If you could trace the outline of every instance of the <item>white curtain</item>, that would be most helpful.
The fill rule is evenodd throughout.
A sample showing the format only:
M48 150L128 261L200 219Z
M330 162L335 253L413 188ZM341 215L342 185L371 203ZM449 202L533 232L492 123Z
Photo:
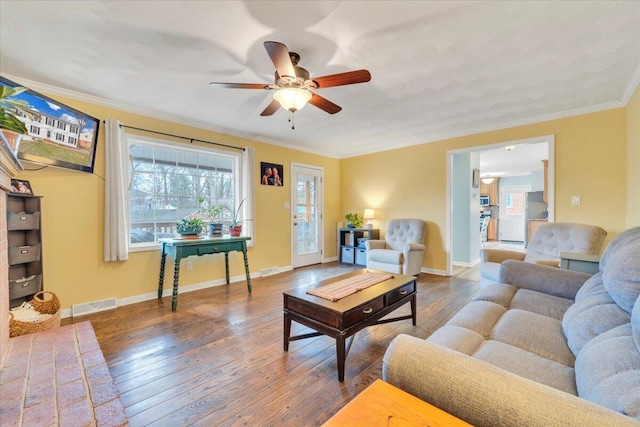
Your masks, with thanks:
M114 261L124 261L128 259L129 228L128 163L128 147L126 135L117 120L107 119L105 131L105 203L104 258L105 262Z
M247 198L243 205L243 210L242 214L244 219L251 219L251 221L247 221L242 224L245 231L244 235L251 236L251 240L247 242L247 246L253 247L255 243L255 236L254 232L255 228L254 201L254 151L253 147L245 147L245 148L242 154L242 164L243 182L242 197Z

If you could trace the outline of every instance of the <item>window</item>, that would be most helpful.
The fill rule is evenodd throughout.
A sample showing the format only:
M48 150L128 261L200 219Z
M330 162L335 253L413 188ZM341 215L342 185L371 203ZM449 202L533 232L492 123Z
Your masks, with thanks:
M54 125L55 121L54 119L50 117L46 117L46 124L52 126Z
M30 134L35 135L39 135L40 133L40 128L36 126L32 125L30 125L29 132Z
M221 205L226 207L223 213L223 220L228 218L235 201L239 201L241 189L240 154L206 148L181 147L175 144L141 141L130 137L129 142L130 173L131 181L129 194L130 206L130 224L131 248L157 242L158 238L173 237L175 232L175 223L181 218L194 213L200 208ZM203 205L198 201L204 199Z
M64 135L60 133L56 133L55 138L55 139L59 141L64 142Z
M57 124L57 128L64 130L66 127L66 123L62 121L58 121Z

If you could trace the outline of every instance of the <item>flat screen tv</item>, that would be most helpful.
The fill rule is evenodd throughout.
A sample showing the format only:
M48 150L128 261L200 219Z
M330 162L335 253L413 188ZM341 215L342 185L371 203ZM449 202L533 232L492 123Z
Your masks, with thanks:
M5 144L9 145L19 159L39 164L93 173L99 125L99 120L12 81L0 76L0 136Z

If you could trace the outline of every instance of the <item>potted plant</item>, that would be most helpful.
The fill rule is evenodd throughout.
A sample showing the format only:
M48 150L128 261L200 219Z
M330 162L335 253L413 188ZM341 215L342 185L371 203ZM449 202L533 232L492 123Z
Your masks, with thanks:
M346 227L349 228L359 228L361 227L363 222L363 218L361 217L356 213L349 213L345 215L346 223Z
M186 217L179 220L176 224L176 229L177 233L184 237L191 238L197 238L204 228L206 223L202 219L195 217Z
M197 213L201 216L206 218L207 221L209 221L209 232L211 236L216 237L221 237L222 233L223 223L221 219L221 214L225 208L225 206L219 205L213 205L208 207L204 207L205 202L205 198L198 198L199 202L202 207Z
M232 237L239 237L242 232L242 222L246 221L250 221L250 219L244 220L240 219L240 215L242 206L246 199L245 197L240 203L236 209L234 203L234 207L231 212L230 233Z
M0 135L6 144L10 146L13 152L17 154L22 135L27 134L28 131L24 123L17 118L17 112L19 107L23 113L31 118L32 114L27 111L28 104L25 100L13 99L11 97L19 94L29 89L22 87L12 88L8 86L0 85Z

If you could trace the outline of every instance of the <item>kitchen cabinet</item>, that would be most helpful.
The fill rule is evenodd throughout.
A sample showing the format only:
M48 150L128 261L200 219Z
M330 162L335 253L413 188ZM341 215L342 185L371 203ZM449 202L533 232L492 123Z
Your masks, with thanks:
M489 221L487 229L487 240L490 241L495 241L497 240L498 230L498 220L492 217Z
M489 195L489 201L491 206L497 206L499 203L499 189L498 185L500 178L496 177L492 183L488 184L480 183L480 194Z

